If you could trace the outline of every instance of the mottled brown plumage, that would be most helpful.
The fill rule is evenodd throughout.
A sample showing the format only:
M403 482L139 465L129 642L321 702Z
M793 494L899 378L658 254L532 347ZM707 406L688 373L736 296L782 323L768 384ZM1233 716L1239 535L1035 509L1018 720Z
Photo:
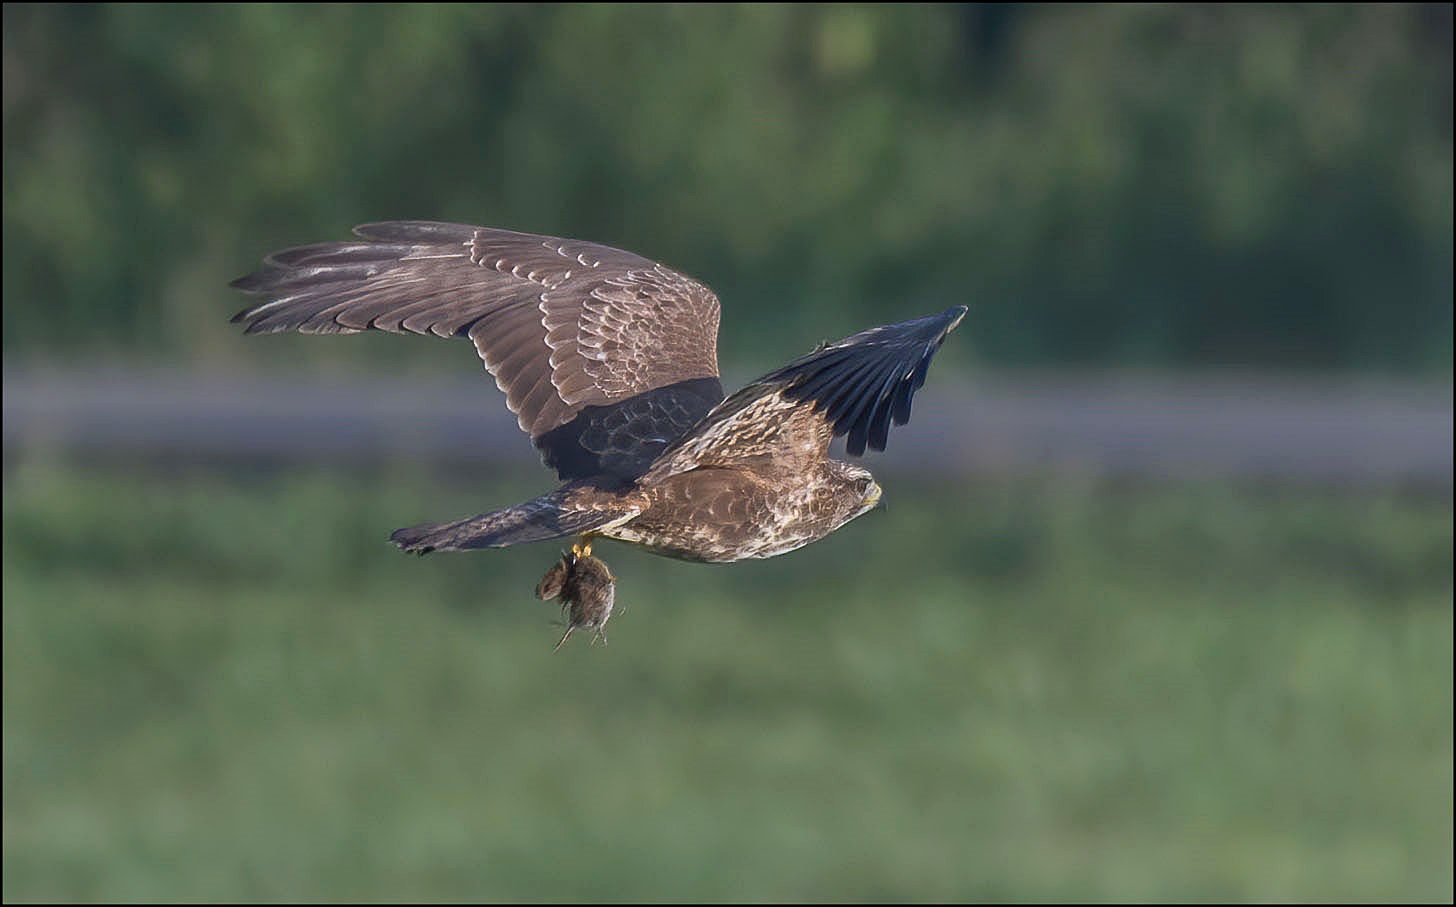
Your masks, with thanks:
M845 435L849 455L885 449L891 423L905 424L934 352L967 311L960 305L936 315L868 330L813 351L724 399L717 366L718 299L694 279L634 254L587 242L455 224L391 221L356 228L361 241L317 244L274 253L263 268L233 283L262 301L234 316L250 332L344 333L373 329L470 338L524 429L563 482L558 489L522 504L468 518L398 530L391 538L402 550L418 552L496 547L572 536L613 538L681 559L716 563L779 555L821 538L878 503L881 491L866 469L828 457L831 438ZM538 594L563 591L571 573L564 565L560 576L544 576Z

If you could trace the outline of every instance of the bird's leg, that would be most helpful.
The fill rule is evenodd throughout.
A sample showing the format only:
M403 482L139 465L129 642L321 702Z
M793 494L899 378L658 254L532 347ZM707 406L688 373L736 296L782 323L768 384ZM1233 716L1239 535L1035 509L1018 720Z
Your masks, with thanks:
M584 535L578 538L577 543L572 546L572 553L578 557L587 557L591 556L593 535Z

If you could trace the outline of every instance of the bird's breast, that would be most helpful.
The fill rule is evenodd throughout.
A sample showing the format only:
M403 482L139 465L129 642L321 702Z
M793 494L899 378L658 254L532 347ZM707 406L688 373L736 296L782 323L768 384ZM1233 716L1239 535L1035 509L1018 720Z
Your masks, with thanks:
M697 469L675 476L647 490L649 504L639 516L604 533L609 537L638 545L655 553L684 560L715 563L765 558L787 553L826 536L844 523L852 512L844 499L846 491L817 474L774 476L733 469Z

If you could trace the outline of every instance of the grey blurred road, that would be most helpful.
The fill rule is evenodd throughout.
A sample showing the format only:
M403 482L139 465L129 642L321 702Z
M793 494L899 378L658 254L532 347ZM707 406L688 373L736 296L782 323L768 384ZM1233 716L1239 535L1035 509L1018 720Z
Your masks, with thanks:
M1160 379L1108 376L982 376L967 384L939 373L917 397L913 423L892 433L888 454L871 454L870 467L885 473L929 472L941 476L1062 472L1147 478L1238 477L1318 484L1413 485L1450 491L1452 484L1452 388L1450 383L1326 382L1220 377ZM396 383L167 372L5 370L3 443L6 458L52 453L180 459L377 461L405 457L464 467L506 462L530 465L536 457L486 374L403 388Z

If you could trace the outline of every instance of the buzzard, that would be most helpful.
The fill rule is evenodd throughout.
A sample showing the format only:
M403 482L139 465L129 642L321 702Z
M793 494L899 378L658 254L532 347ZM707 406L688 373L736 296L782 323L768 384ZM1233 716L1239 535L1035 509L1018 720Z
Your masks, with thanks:
M259 300L232 318L249 332L353 333L370 329L469 338L561 487L524 503L464 519L399 529L391 538L402 550L419 553L498 547L579 535L579 553L588 557L593 537L618 539L676 559L719 563L780 555L819 539L875 506L882 492L867 469L828 457L831 438L844 435L850 456L885 448L891 422L905 425L936 349L966 314L966 307L864 331L818 348L725 398L717 365L718 299L708 287L690 277L632 253L589 242L458 224L398 220L356 227L356 241L313 244L273 253L262 268L231 283Z

